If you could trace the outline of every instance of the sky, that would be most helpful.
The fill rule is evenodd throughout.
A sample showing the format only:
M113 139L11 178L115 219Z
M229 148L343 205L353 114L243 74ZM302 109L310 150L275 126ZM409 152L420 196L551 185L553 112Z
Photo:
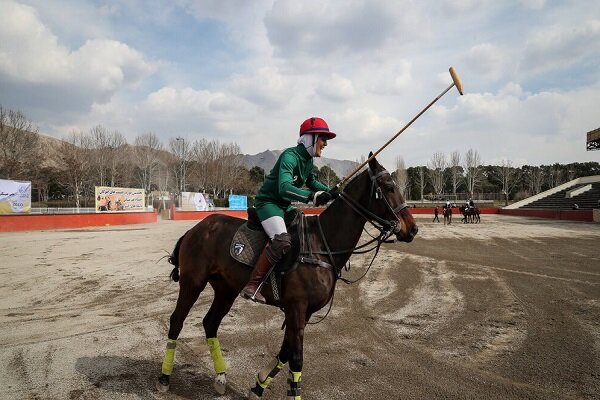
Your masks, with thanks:
M506 159L515 166L600 161L600 151L586 152L586 132L600 127L600 1L498 0L301 0L94 0L0 0L0 106L22 111L43 134L63 139L72 131L87 132L96 125L121 132L131 144L138 135L154 132L166 146L171 138L182 137L190 143L201 138L239 145L245 155L295 146L301 121L313 116L323 117L337 135L322 153L324 157L354 161L378 149L453 82L447 69L453 65L463 81L465 94L461 97L454 87L377 157L386 168L394 170L399 156L407 166L427 165L436 153L478 151L483 164L499 165Z

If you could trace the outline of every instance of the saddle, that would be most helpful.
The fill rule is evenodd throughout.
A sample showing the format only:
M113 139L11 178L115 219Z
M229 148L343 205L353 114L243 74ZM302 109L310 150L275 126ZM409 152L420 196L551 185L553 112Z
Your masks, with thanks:
M263 250L267 243L268 237L261 224L255 208L248 208L248 220L238 228L232 239L230 247L230 253L231 257L243 264L252 268L255 266L257 259ZM285 213L284 219L288 232L292 238L291 249L275 266L274 271L278 275L282 275L296 268L298 259L300 253L301 221L304 214L299 209L293 209Z

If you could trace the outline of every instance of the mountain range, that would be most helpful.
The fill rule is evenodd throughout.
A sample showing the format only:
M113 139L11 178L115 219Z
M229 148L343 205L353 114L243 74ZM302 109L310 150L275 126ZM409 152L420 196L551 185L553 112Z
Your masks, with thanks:
M250 169L256 166L264 169L268 173L274 165L282 152L282 150L267 150L254 155L243 155L243 163L246 168ZM314 158L314 165L321 169L324 166L329 166L336 174L340 178L342 178L353 171L359 164L357 162L346 160L340 160L323 157Z

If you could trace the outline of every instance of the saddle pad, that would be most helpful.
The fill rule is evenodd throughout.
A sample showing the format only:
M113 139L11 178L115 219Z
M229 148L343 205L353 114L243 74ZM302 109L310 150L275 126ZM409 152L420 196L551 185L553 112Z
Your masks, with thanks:
M244 222L238 229L234 235L230 247L230 254L232 258L244 264L253 268L258 258L268 241L268 237L263 230L255 230L250 227L248 222ZM291 237L291 248L289 252L282 257L273 270L279 274L285 274L295 269L298 264L297 262L300 252L300 221L303 214L299 211L293 211L294 214L290 214L292 223L287 227Z
M268 240L267 234L263 231L252 230L248 227L248 223L246 222L239 227L232 240L230 247L230 255L236 260L251 267L254 267L257 259L266 245Z

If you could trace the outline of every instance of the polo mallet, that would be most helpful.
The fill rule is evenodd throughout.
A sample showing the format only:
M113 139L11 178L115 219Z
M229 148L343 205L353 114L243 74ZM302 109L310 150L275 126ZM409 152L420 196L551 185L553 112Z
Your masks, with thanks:
M374 158L386 147L393 141L402 133L418 118L451 89L455 85L460 95L463 95L463 85L461 80L459 76L453 67L449 67L449 71L453 81L453 83L449 86L422 110L406 125L390 139L378 150L373 154L358 167L350 174L341 181L336 187L339 187L350 179L354 175L359 171L369 162Z

